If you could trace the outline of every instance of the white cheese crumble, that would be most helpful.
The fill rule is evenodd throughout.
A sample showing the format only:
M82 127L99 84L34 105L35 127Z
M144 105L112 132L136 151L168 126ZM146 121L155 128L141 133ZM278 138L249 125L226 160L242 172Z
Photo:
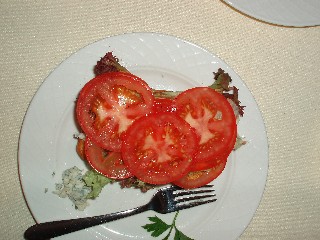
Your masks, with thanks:
M81 170L75 166L71 168L64 171L62 175L62 183L57 183L55 187L56 189L53 193L58 195L59 197L64 198L68 197L74 204L76 208L77 209L83 211L89 204L86 197L91 191L91 188L86 186L84 181L83 180L83 175Z

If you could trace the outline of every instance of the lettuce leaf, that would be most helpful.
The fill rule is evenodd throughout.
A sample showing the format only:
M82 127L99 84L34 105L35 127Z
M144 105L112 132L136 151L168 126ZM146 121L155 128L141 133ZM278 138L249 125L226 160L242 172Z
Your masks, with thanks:
M87 198L92 199L94 199L98 197L100 193L104 186L108 184L113 182L114 180L108 178L93 170L88 170L83 177L83 180L87 186L92 188L92 190L87 196Z

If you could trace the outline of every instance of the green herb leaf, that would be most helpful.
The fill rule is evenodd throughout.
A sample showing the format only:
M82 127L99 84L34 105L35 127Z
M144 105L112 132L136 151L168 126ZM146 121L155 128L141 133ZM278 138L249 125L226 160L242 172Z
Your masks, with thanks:
M166 237L161 240L169 240L169 236L171 235L171 228L170 230L166 236L164 236Z
M160 236L163 233L171 227L171 226L167 224L159 218L157 216L153 217L149 217L148 219L154 223L147 224L143 226L141 226L149 232L153 232L151 234L151 236L156 237Z
M179 213L179 211L177 211L175 215L171 225L169 225L156 216L154 217L149 217L148 219L154 223L147 224L143 226L141 226L149 232L152 232L150 236L157 237L159 236L169 229L169 231L165 237L161 240L169 240L169 238L173 230L175 230L174 240L195 240L191 238L182 233L181 231L177 229L176 224L176 220Z
M184 234L179 230L175 227L175 233L174 240L193 240L195 239L190 238Z

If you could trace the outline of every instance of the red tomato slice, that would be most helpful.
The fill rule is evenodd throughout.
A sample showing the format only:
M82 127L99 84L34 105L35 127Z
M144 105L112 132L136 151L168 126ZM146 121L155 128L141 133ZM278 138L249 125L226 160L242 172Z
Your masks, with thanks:
M162 112L174 112L176 109L174 103L175 102L171 99L165 98L155 98L155 112L159 113Z
M211 166L217 166L221 160L222 159L226 159L226 162L230 153L227 151L224 155L222 154L215 158L211 161L199 161L191 165L190 170L191 171L199 171L209 169L213 167ZM233 150L235 143L231 141L229 146L227 147L228 149L232 148ZM237 134L237 132L236 131L235 134L235 138Z
M78 139L76 147L76 151L79 157L83 160L85 160L85 155L84 150L85 140L82 139Z
M197 150L198 144L198 138L193 128L181 118L174 113L165 112L150 115L140 118L131 125L123 136L122 151L123 160L133 174L139 179L147 183L154 184L167 184L180 178L186 174L189 170L194 154Z
M122 159L121 153L117 152L110 152L103 149L95 144L86 136L85 145L85 153L86 159L93 169L109 178L116 179L124 179L133 176L133 175L128 169L125 165Z
M194 171L190 172L186 175L178 180L172 183L182 188L187 189L197 188L205 185L211 182L215 179L221 174L225 167L227 160L226 158L221 158L223 159L218 160L216 166L212 168L206 170Z
M192 126L196 131L200 137L200 146L198 151L195 156L192 168L194 170L202 170L211 168L217 165L217 161L218 159L229 155L235 143L236 137L236 119L231 105L223 95L208 87L199 87L190 89L183 92L177 96L176 101L177 114Z
M145 82L138 77L128 73L118 72L112 72L99 75L87 83L81 90L77 101L76 112L77 119L80 126L86 135L90 139L101 147L108 150L116 152L120 152L121 146L121 135L135 119L150 113L154 111L154 98L151 90Z

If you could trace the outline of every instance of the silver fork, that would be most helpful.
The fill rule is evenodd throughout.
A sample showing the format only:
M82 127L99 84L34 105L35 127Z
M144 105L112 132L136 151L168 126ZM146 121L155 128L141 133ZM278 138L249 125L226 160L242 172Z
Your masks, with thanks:
M48 239L70 233L76 231L105 223L137 214L145 211L152 210L162 214L173 212L181 210L216 201L214 191L211 185L207 185L200 188L189 190L184 190L176 186L172 186L160 189L156 192L150 201L145 205L128 210L114 213L97 216L66 220L55 221L36 224L28 228L25 232L24 237L29 240L41 240Z

